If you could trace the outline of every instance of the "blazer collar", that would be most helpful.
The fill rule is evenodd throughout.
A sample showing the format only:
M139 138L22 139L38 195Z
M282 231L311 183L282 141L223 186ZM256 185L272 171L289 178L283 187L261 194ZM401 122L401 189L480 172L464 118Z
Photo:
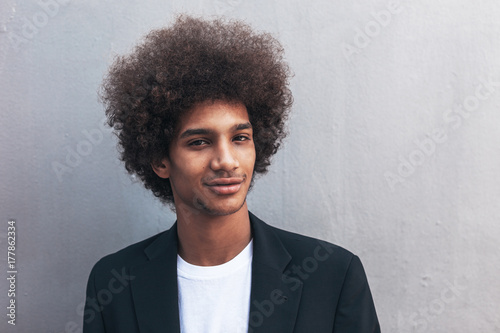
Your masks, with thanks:
M287 277L284 273L292 258L277 235L271 227L250 213L250 218L252 226L254 248L252 270L252 282L250 302L249 333L266 332L281 332L285 333L292 332L295 325L302 289L302 284L300 280Z
M147 247L144 251L149 260L142 264L131 268L131 275L137 277L131 283L132 295L139 327L141 332L153 333L158 332L171 332L180 333L180 327L178 305L177 268L177 224L175 223L171 228L163 233L151 244Z
M249 213L253 236L254 246L252 269L252 280L250 302L249 333L266 332L280 332L287 333L293 331L301 295L302 281L287 278L284 274L285 269L291 260L291 256L285 248L273 229L254 215ZM131 275L136 277L131 283L132 295L140 331L149 333L160 332L180 332L178 301L177 268L177 222L172 227L161 235L144 250L149 261L131 268Z

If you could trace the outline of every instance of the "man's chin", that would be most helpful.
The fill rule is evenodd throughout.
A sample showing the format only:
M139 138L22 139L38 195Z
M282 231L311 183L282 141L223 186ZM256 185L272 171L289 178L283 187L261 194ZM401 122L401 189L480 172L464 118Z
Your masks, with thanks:
M215 216L226 216L231 215L239 211L244 205L246 201L246 200L247 199L243 200L241 204L236 205L229 205L222 207L212 207L205 203L201 201L198 202L198 207L201 213L204 213L208 215Z

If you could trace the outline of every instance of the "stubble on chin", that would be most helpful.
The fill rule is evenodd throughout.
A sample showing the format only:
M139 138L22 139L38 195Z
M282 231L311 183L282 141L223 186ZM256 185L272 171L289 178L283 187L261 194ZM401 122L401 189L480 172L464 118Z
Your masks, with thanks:
M246 196L245 198L239 206L235 209L217 209L207 206L200 198L196 198L196 207L202 212L212 216L227 216L235 213L239 211L244 205L246 201Z

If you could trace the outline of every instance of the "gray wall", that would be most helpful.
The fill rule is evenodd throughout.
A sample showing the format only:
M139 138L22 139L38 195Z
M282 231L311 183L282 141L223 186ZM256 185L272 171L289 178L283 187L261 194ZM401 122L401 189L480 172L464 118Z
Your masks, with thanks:
M260 30L271 31L282 41L295 75L292 84L295 100L289 135L270 172L257 183L248 200L252 212L276 226L332 241L358 254L365 265L384 332L500 332L499 208L500 196L500 112L500 3L494 0L474 1L459 0L369 1L257 1L243 0L151 1L54 0L34 1L2 0L0 7L0 220L0 267L6 276L7 219L17 220L17 326L6 325L7 285L4 277L0 285L0 332L77 332L81 325L81 306L88 272L100 257L168 228L176 217L126 173L117 158L114 138L103 124L103 111L96 98L97 88L114 55L129 51L136 41L150 29L170 23L177 11L208 15L223 14L245 20Z

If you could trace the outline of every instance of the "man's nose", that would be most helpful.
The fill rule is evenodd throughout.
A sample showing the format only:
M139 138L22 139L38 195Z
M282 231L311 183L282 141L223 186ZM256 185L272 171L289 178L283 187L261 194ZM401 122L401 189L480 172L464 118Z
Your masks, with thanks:
M224 142L217 144L211 164L211 168L214 170L218 170L231 171L237 169L239 166L239 164L234 147L229 143Z

